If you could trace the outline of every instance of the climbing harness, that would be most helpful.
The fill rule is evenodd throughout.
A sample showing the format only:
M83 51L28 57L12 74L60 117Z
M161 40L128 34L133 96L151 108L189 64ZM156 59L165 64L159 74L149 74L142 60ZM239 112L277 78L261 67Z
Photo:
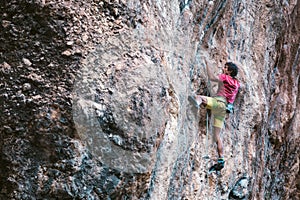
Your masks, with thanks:
M226 112L229 113L233 113L234 110L232 109L234 108L232 103L228 103L226 107Z

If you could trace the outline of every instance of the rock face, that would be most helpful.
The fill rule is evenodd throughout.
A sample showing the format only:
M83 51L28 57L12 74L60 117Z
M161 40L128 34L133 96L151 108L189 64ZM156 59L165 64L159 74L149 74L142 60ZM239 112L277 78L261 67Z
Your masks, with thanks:
M90 0L86 1L40 0L2 0L0 4L1 22L0 81L0 144L1 154L0 181L1 185L0 199L211 199L299 199L300 190L299 167L300 118L299 97L300 4L297 0L283 1L263 1L259 2L218 0L212 1L186 1ZM227 60L238 64L240 71L238 78L244 86L239 93L235 103L235 112L226 116L226 125L222 132L226 164L220 174L207 174L208 167L217 160L216 147L212 138L211 114L204 109L197 110L186 100L189 94L213 95L217 87L207 79L206 68L210 67L217 75ZM208 60L209 66L205 65L204 59Z

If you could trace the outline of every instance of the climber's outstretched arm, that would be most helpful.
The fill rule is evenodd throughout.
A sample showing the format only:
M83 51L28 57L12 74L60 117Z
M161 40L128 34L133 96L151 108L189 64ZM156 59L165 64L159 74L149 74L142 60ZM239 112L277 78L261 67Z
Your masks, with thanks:
M211 66L209 66L205 58L204 57L204 61L206 65L207 74L209 79L212 81L218 82L219 80L218 76L214 74L211 70Z
M241 65L239 68L238 76L241 77L242 81L245 82L246 78L245 73Z
M246 87L246 77L245 72L242 66L240 65L239 66L238 78L239 77L238 79L240 83L240 86L239 91L243 93L244 92L245 92L247 88Z

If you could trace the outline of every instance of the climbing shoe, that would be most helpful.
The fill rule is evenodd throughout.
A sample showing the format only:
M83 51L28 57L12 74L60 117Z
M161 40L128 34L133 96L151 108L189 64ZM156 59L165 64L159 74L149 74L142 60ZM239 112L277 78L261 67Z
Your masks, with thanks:
M223 167L224 169L225 162L224 158L219 158L217 162L219 162L217 164L219 165L220 171Z
M210 167L209 171L210 173L214 171L220 171L224 168L225 162L224 158L219 158L217 162L217 164L216 164L211 167Z
M197 108L199 108L200 104L201 103L198 103L196 99L192 96L188 96L188 100Z

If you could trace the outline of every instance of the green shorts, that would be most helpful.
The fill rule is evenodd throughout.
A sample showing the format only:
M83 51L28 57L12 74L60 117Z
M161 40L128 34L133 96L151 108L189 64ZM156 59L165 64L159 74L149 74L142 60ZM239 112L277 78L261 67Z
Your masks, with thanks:
M222 128L224 123L226 112L226 100L222 97L207 97L207 104L206 108L211 110L214 117L214 122L213 126L215 127Z

